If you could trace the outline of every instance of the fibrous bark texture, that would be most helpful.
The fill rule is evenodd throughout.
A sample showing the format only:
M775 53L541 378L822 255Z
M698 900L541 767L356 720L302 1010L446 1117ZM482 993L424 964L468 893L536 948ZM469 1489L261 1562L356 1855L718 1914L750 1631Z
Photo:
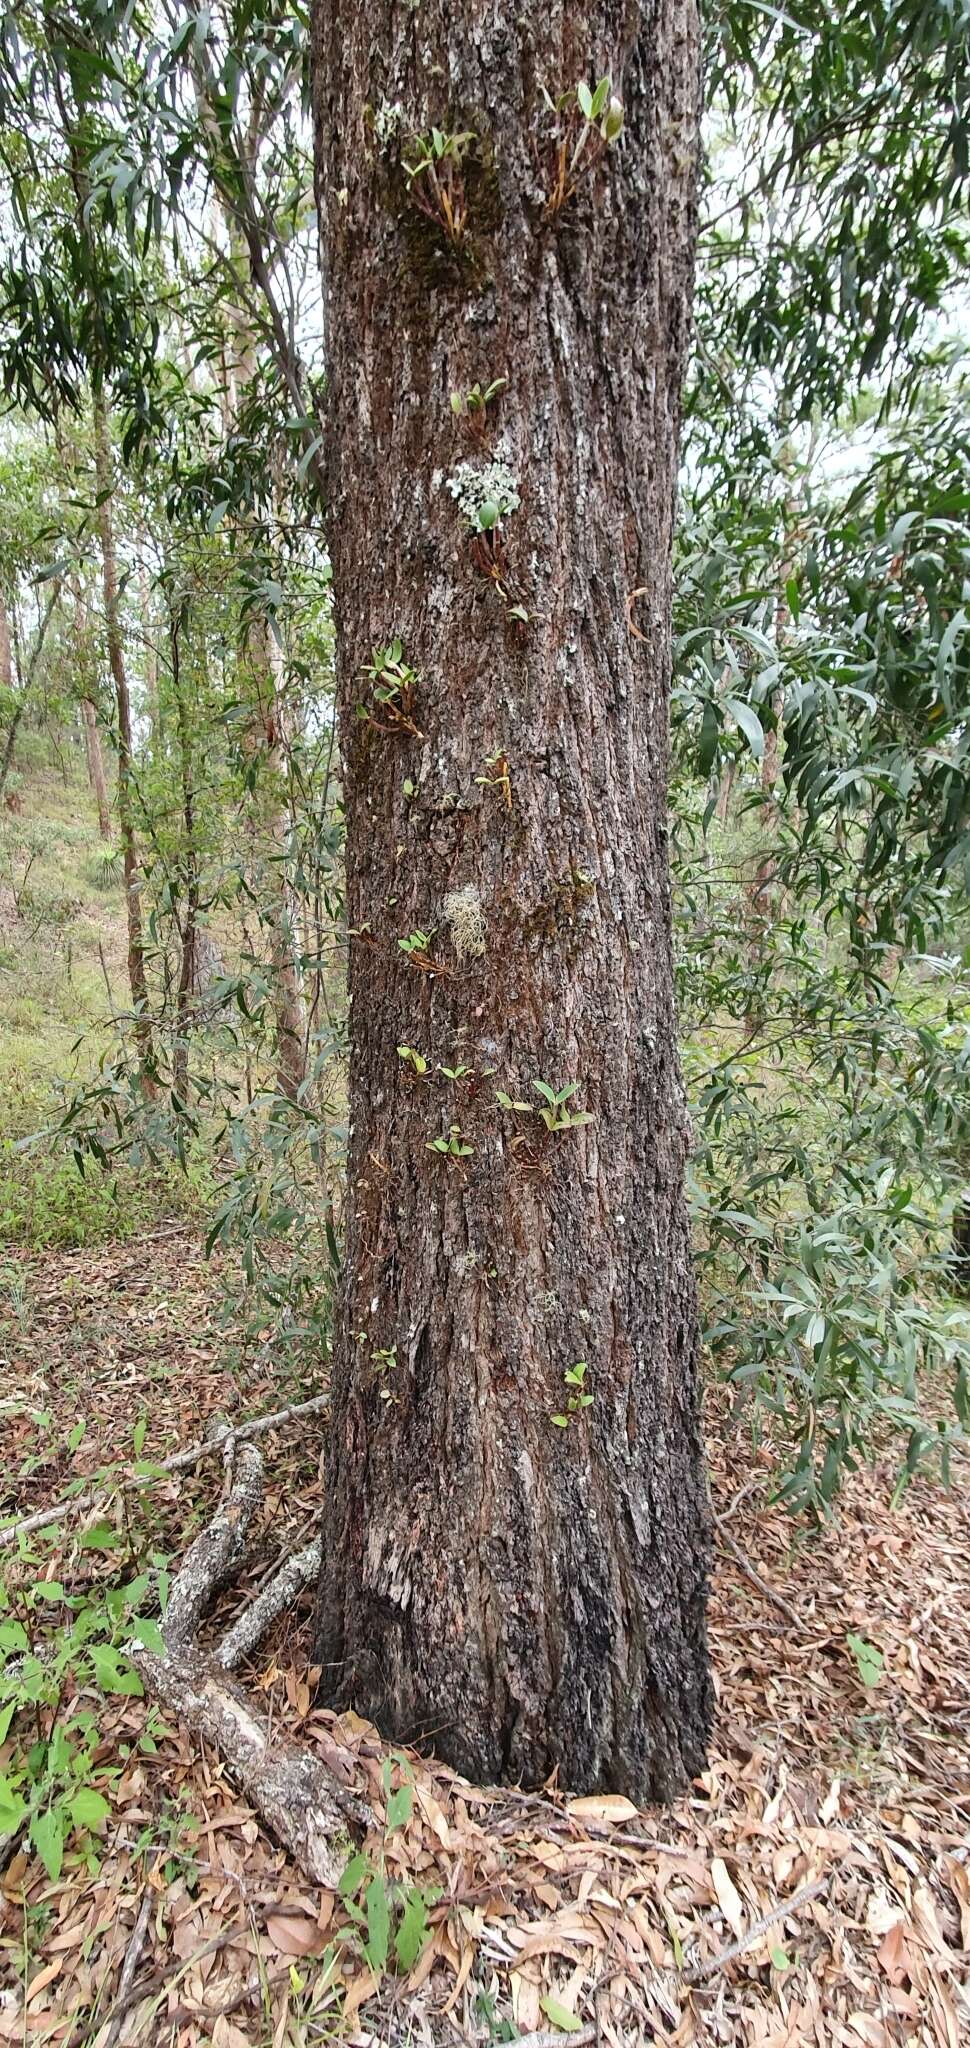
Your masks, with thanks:
M698 120L698 32L693 0L499 8L480 0L317 0L313 35L318 191L325 254L332 437L329 472L351 940L351 1146L344 1292L335 1361L318 1637L324 1689L400 1738L425 1736L475 1778L503 1775L666 1797L701 1765L710 1714L703 1608L708 1537L697 1411L695 1298L682 1182L689 1133L675 1048L666 807L671 545L680 385L689 324ZM608 74L625 119L618 143L586 133L575 95L555 113L546 102ZM592 1120L557 1130L539 1081ZM373 650L390 649L398 668L372 679ZM414 172L426 144L438 170Z

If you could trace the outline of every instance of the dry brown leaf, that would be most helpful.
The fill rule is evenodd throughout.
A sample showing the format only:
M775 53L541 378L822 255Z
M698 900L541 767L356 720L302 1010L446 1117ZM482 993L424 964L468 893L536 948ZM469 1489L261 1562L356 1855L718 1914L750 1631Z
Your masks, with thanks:
M639 1810L630 1800L621 1795L590 1795L578 1797L567 1802L566 1811L572 1818L604 1821L615 1823L639 1818Z
M324 1935L318 1922L304 1917L270 1914L266 1922L266 1930L270 1940L282 1954L295 1957L309 1955L321 1952L324 1945Z
M710 1875L720 1909L736 1938L740 1940L745 1930L745 1916L742 1901L722 1858L714 1857L711 1863Z

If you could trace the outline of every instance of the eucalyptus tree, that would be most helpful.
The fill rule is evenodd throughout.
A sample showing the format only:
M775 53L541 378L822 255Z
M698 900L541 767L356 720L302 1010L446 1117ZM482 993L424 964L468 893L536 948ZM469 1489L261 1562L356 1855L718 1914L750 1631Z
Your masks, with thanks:
M697 1322L683 1186L688 1129L675 1048L665 785L670 648L670 564L680 387L688 341L697 164L699 42L693 7L583 6L562 22L532 0L508 17L431 0L405 22L388 0L320 0L315 13L313 79L328 331L328 498L347 831L352 1123L343 1295L334 1361L318 1653L328 1691L398 1734L432 1730L437 1748L474 1776L502 1774L665 1797L701 1765L711 1704L703 1626L707 1528L697 1409Z

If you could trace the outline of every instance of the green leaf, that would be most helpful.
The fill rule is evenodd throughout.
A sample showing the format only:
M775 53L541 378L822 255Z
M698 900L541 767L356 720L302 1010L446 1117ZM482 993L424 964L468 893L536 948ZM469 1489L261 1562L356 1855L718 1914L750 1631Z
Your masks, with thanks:
M341 1896L346 1900L355 1896L359 1890L368 1869L367 1860L363 1854L357 1853L348 1862L340 1879L338 1889Z
M123 1656L111 1646L102 1644L91 1644L90 1653L98 1685L107 1693L142 1697L144 1690L140 1678Z
M381 1976L386 1968L390 1939L390 1909L384 1876L376 1872L368 1886L365 1896L365 1903L367 1923L367 1937L363 1945L365 1955L370 1967L377 1976Z
M69 1800L69 1809L72 1820L76 1826L86 1828L97 1827L110 1813L110 1803L92 1786L82 1786Z
M764 751L764 733L760 720L751 706L734 697L725 697L725 707L732 715L747 740L751 752L755 759L761 759Z
M404 1973L411 1970L424 1949L430 1934L424 1894L417 1888L412 1888L407 1895L405 1906L395 1936L394 1946L399 1969Z
M856 1634L848 1633L846 1639L855 1660L861 1682L867 1689L875 1687L879 1682L884 1671L885 1659L883 1653L875 1646Z
M581 111L588 122L594 118L593 96L584 80L577 85L577 100Z
M713 701L707 698L704 705L698 749L698 772L701 777L705 777L709 774L717 752L720 727L718 713Z
M582 2023L577 2016L551 1995L546 1995L540 2001L541 2009L552 2024L564 2032L571 2033L579 2030Z
M410 1784L404 1783L388 1797L386 1816L386 1829L389 1833L400 1827L405 1826L410 1819L413 1808L413 1788Z
M141 1645L157 1656L162 1657L166 1654L166 1646L160 1627L156 1621L147 1617L135 1617L132 1622L132 1631L135 1638Z
M57 1806L48 1808L46 1812L35 1816L30 1826L30 1838L52 1882L56 1882L59 1877L63 1863L64 1823L63 1809Z
M136 1457L140 1457L144 1444L147 1431L147 1416L142 1415L136 1423L133 1432L133 1446Z

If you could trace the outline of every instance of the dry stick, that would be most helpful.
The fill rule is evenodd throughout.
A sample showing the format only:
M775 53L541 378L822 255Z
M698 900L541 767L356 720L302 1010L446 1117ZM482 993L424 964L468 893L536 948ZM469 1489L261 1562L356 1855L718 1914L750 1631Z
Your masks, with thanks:
M150 1884L147 1880L144 1893L125 1955L118 1987L118 2002L112 2012L103 2048L114 2048L120 2035L124 2014L121 2008L130 1990L137 1970L145 1940L152 1903L152 1892Z
M226 1426L209 1441L202 1441L165 1459L153 1472L125 1478L121 1483L126 1487L140 1488L152 1484L163 1474L185 1469L216 1452L222 1452L229 1439L245 1440L298 1417L317 1412L330 1404L328 1393L234 1427ZM108 1478L87 1492L50 1509L42 1510L0 1530L0 1547L10 1546L22 1534L60 1522L74 1509L84 1510L91 1506L110 1483Z
M760 1575L732 1536L725 1528L721 1519L715 1515L714 1519L721 1544L733 1557L741 1570L762 1595L775 1605L795 1628L800 1630L803 1626L802 1620L793 1606L771 1587Z
M178 1982L200 1959L225 1947L249 1932L247 1923L238 1923L208 1941L189 1958L159 1968L141 1985L129 1989L123 1999L118 2000L113 2010L112 2020L123 2020L131 2010L149 1998L156 1998L168 1985ZM78 2025L61 2048L83 2048L91 2036L92 2028L98 2033L103 2023L93 2014Z
M684 1973L688 1982L698 1984L708 1979L750 1948L774 1925L790 1916L800 1907L816 1897L828 1887L829 1878L822 1878L804 1888L754 1923L742 1938L722 1951L709 1961L696 1966Z

